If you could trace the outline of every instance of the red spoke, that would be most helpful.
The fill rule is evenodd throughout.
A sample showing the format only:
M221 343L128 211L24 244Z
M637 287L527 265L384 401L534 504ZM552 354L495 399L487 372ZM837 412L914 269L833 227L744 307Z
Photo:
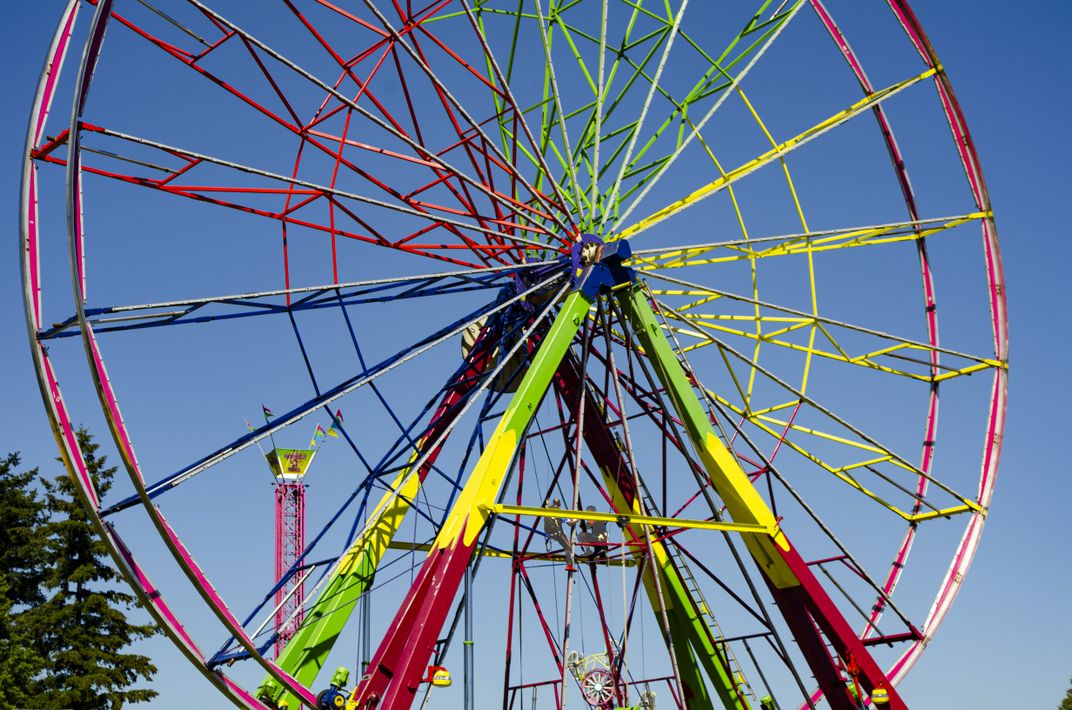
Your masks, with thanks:
M118 21L151 43L186 65L287 130L304 138L309 138L303 131L208 70L195 64L181 53L167 51L169 46L124 17L112 14ZM358 97L367 97L380 111L393 127L405 138L409 135L393 117L388 109L379 102L368 88L368 84L377 68L382 65L382 59L391 48L392 40L385 38L368 50L361 53L358 57L366 57L377 47L388 45L381 59L365 81L358 79L349 68L344 68L343 74L352 80L359 88ZM375 179L365 171L359 171L352 162L344 159L339 162L410 207L423 211L427 209L427 204L414 204L396 191L388 189L383 182ZM468 215L479 220L483 219L470 200L466 200L451 183L451 178L461 177L456 174L444 176L443 182L468 210ZM490 194L509 203L513 209L533 210L529 206L490 190ZM428 165L440 177L444 168L434 162L416 158L407 158L410 163ZM516 252L519 248L516 244L496 249L482 248L476 253L506 253L512 250ZM502 225L511 229L517 228L537 234L546 234L545 230L537 228L527 228L503 220ZM256 52L251 47L250 52L269 81L278 87ZM439 223L448 228L468 247L480 246L466 238L451 225ZM403 244L426 230L422 230L416 234L394 240L381 240L386 244ZM338 151L333 151L318 141L310 141L320 150L334 157L338 155ZM340 59L338 53L333 51L327 43L322 41L326 51L332 54L333 58ZM345 139L321 132L325 136L344 144ZM385 155L393 155L391 151L382 151L370 145L369 149ZM502 247L502 239L495 239L488 234L489 241L498 241ZM539 218L545 219L550 216L536 211ZM285 105L290 105L280 91L279 95ZM346 105L340 104L339 108L331 110L332 115ZM438 5L431 5L430 10L438 9ZM423 248L413 250L424 254ZM249 46L248 40L243 37L243 42ZM438 249L448 245L436 245ZM404 28L407 33L413 28ZM428 150L429 158L434 154ZM318 118L321 122L326 116ZM253 210L258 214L263 211ZM216 204L224 204L221 200ZM296 124L301 125L300 119ZM482 228L487 229L486 223Z

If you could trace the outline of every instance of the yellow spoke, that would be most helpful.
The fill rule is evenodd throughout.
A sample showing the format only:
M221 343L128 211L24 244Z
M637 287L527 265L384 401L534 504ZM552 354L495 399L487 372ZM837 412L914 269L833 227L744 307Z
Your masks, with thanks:
M805 232L797 234L740 240L700 245L638 251L629 263L632 267L643 271L715 264L816 252L917 241L990 216L989 212L975 212L966 214L918 221ZM720 255L709 256L714 252Z
M955 492L950 493L960 504L943 510L924 499L917 499L915 495L902 491L908 497L932 509L928 512L914 514L906 511L859 481L851 472L861 469L867 470L881 479L873 467L879 464L890 464L914 474L918 473L901 463L896 455L881 448L812 428L793 424L754 412L750 415L731 402L707 389L708 394L722 406L744 418L763 432L775 439L781 439L784 445L823 470L904 520L910 522L918 522L945 517L964 512L982 510L979 505ZM832 465L800 443L782 434L787 429L879 455L842 465ZM783 409L796 405L795 401L771 407Z
M761 409L751 410L752 416L761 417L768 414L792 408L798 404L798 400L790 400L792 401L785 402Z
M741 178L782 157L817 137L868 110L907 88L934 75L939 69L931 68L920 74L875 92L795 136L719 178L652 214L620 232L617 238L628 239L724 189Z
M898 350L922 351L929 354L931 348L900 343L871 353L850 357L832 340L835 350L831 351L818 348L812 344L804 345L781 339L775 336L813 325L815 321L799 324L761 335L750 331L712 323L704 323L704 318L682 313L679 318L704 331L717 332L754 340L814 356L925 382L939 381L970 374L994 365L989 363L980 363L957 369L949 369L940 375L934 376L912 372L876 362L873 358L883 355L888 355ZM688 352L716 344L709 340L702 332L671 326L674 332L697 338L700 342L684 346L683 351Z
M996 359L962 352L909 339L851 323L816 315L788 307L761 301L725 291L709 288L660 274L651 274L658 280L686 287L682 289L651 288L652 293L658 295L679 295L694 296L708 294L751 306L756 305L799 318L818 327L838 353L817 352L834 359L854 364L865 364L876 369L893 369L878 364L869 362L868 358L880 356L884 354L896 356L895 349L901 349L921 352L929 357L933 353L968 361L973 364L958 368L939 364L942 373L934 377L934 381L942 381L988 368L1006 368L1008 364ZM752 333L715 324L722 318L715 314L687 312L688 305L679 308L660 303L662 310L677 320L704 331L718 331L749 338L757 337ZM875 337L893 344L869 353L850 357L830 334L829 327L843 328L848 331ZM791 348L805 350L804 346L783 341L771 340L769 342ZM705 338L711 337L703 332L693 332L694 337ZM929 368L931 363L915 361Z

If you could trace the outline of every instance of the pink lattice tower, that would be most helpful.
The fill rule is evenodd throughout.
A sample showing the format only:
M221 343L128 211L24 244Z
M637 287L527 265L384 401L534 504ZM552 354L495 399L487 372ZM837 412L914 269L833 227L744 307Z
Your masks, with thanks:
M277 658L301 625L304 615L304 576L299 569L287 576L296 566L304 550L305 544L305 485L303 480L316 450L282 449L277 448L269 452L266 457L276 479L275 490L275 530L274 579L278 586L275 597L275 627L276 633L275 654Z

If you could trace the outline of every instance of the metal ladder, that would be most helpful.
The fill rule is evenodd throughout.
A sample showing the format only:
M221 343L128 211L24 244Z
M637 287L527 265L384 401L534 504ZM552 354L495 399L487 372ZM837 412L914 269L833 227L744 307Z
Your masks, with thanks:
M726 637L705 598L686 560L677 550L672 540L666 540L664 546L684 584L685 588L697 610L710 632L713 646L721 652L731 676L742 694L754 701L758 701L758 697L745 676L741 665L729 643L725 641ZM638 477L640 497L646 513L650 515L658 510L644 482Z

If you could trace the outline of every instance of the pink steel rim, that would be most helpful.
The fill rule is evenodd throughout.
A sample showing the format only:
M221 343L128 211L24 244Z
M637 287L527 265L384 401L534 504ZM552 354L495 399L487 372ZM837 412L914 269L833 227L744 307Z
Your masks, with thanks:
M42 323L36 165L29 155L41 136L52 102L79 10L79 0L69 0L55 31L39 80L31 112L23 170L20 218L21 265L24 288L24 302L34 364L46 412L64 464L76 486L76 490L91 521L105 543L120 573L134 592L139 602L178 649L214 686L238 707L265 708L262 703L219 671L209 669L204 655L172 611L160 592L144 572L113 527L100 518L100 500L90 476L86 462L48 354L35 335Z
M92 328L85 317L85 285L81 191L80 114L87 96L109 17L112 0L100 0L96 8L77 80L68 141L69 158L67 166L68 212L68 233L76 311L92 377L114 440L142 505L174 559L205 602L224 626L266 672L310 708L316 709L316 695L258 652L256 646L190 554L158 508L150 501L141 470Z
M977 208L988 215L981 220L996 360L1007 362L1008 332L1004 276L990 200L974 143L948 77L922 27L906 0L886 0L927 68L936 68L935 85ZM1007 387L1007 368L995 368L987 420L981 473L977 499L983 511L973 511L929 612L920 630L920 635L887 670L891 683L898 684L917 661L946 616L972 563L982 532L995 485L1006 413ZM882 105L876 105L873 110L885 142L911 218L915 221L919 216L904 160ZM866 94L871 94L873 88L861 64L831 15L820 0L809 0ZM919 240L920 262L926 312L929 345L938 346L938 328L933 276L927 256L925 241ZM930 474L937 431L938 389L936 384L929 393L923 450L920 471ZM918 528L910 523L882 587L886 595L891 595L903 572ZM872 612L862 637L867 637L885 609L880 602ZM931 350L931 373L936 374L939 355L938 350ZM917 492L921 497L929 484L925 476L919 476ZM810 698L814 702L823 696L816 690Z
M938 69L935 78L936 87L976 204L987 215L982 221L983 248L986 259L989 300L994 332L995 358L1005 364L1008 356L1008 330L1004 275L989 196L974 143L948 77L942 69L934 49L915 15L905 0L889 0L890 5L926 65ZM970 566L979 542L995 484L1007 407L1007 369L995 368L989 408L978 496L982 511L973 512L933 605L921 630L922 638L914 643L890 669L891 682L899 682L913 665L946 616Z

